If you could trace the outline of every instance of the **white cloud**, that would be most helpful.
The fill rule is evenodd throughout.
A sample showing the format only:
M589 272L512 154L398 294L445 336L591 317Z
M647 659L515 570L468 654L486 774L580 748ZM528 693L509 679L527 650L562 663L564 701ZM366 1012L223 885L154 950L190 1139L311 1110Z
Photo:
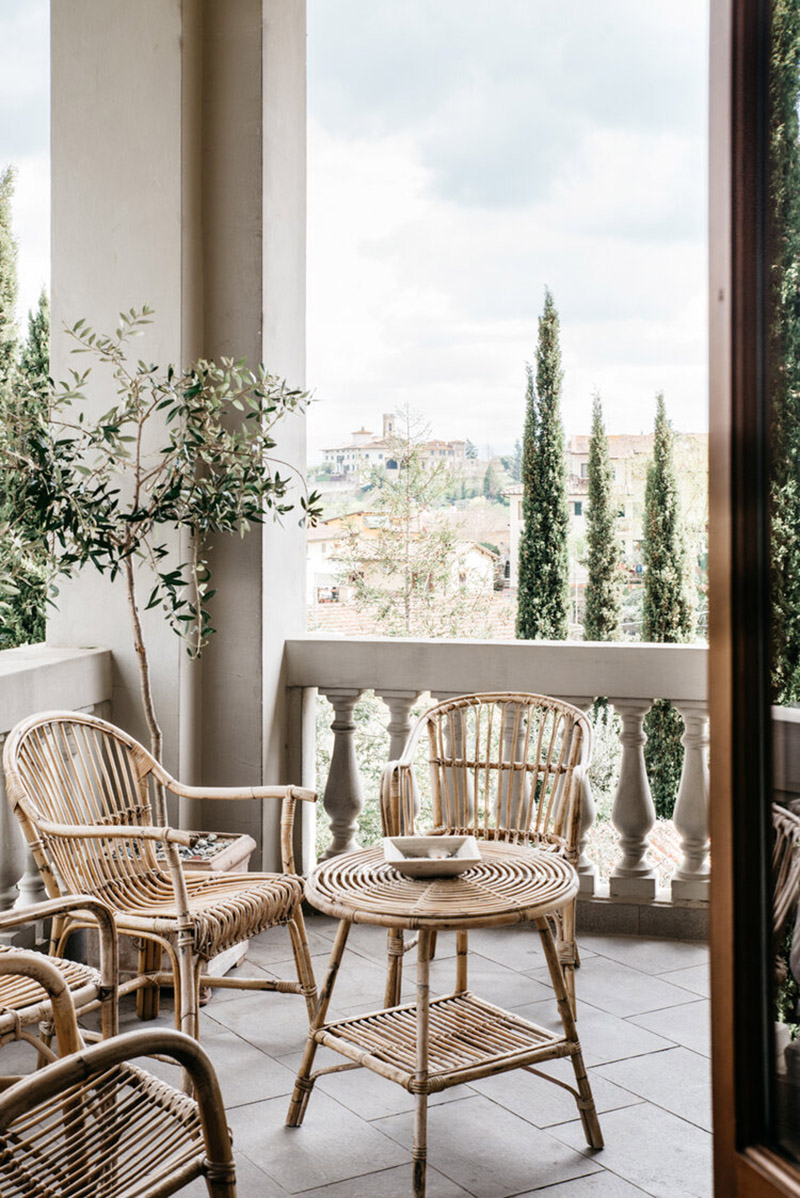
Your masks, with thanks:
M309 379L322 399L309 421L312 452L407 401L427 414L436 433L509 448L522 429L526 361L533 357L544 286L550 286L560 310L565 371L564 416L568 431L588 431L592 389L601 388L610 430L650 428L656 390L664 389L675 425L691 431L704 427L706 402L705 323L705 6L681 1L640 6L626 0L591 6L572 0L555 8L506 0L502 5L393 3L364 6L363 0L341 0L336 5L310 8ZM315 29L330 42L315 45Z

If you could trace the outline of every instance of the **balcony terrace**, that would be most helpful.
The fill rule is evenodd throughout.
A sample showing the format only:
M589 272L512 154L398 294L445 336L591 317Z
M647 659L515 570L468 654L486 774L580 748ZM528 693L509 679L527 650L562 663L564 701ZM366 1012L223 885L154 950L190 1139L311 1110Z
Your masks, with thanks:
M500 644L469 642L352 641L304 637L286 643L286 678L291 770L306 783L313 766L315 693L325 693L334 707L334 752L319 818L330 819L335 851L349 847L363 796L350 716L359 692L373 689L386 704L391 757L397 754L407 732L411 704L421 691L438 696L476 688L517 689L524 685L562 694L587 708L596 694L607 694L623 716L622 763L614 810L621 851L608 885L598 884L592 860L583 859L579 926L582 965L577 977L580 1031L608 1147L598 1154L585 1150L571 1097L521 1071L451 1089L433 1099L430 1117L429 1192L433 1195L524 1195L544 1189L557 1198L635 1194L704 1196L711 1193L707 951L704 943L707 873L705 726L705 650L687 646ZM302 1130L288 1130L282 1125L306 1032L298 1002L280 995L232 997L222 990L202 1013L202 1038L220 1072L240 1166L240 1194L249 1198L305 1193L351 1198L401 1194L409 1191L412 1096L364 1070L321 1080ZM112 716L112 654L102 650L60 650L39 646L0 654L3 681L0 736L21 716L46 707L73 707ZM641 721L653 693L674 699L686 722L687 758L676 815L685 859L669 890L659 890L645 856L652 814L642 755ZM528 929L474 931L470 972L481 995L547 1026L556 1016L536 938ZM334 999L333 1017L381 1005L385 940L380 929L354 928ZM4 803L0 808L0 907L37 900L42 889ZM336 924L312 914L308 928L318 981L323 978ZM285 940L267 932L250 946L250 964L280 974ZM447 989L453 969L453 939L443 935L432 970L432 986ZM303 827L303 861L311 864L314 827ZM592 819L591 795L584 795L585 819ZM171 1020L168 1003L160 1019Z

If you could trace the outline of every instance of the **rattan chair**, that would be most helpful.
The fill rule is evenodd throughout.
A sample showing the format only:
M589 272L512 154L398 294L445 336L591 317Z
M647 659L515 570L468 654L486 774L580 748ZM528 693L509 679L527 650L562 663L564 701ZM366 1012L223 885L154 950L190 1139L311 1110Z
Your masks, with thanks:
M67 959L45 958L58 972L79 1015L100 1009L102 1038L117 1034L117 944L112 914L104 903L85 895L53 900L3 913L0 917L0 935L23 925L72 914L78 917L90 911L98 926L100 943L99 969ZM39 984L29 976L13 972L0 972L0 1047L16 1040L28 1042L36 1048L40 1062L56 1059L50 1047L52 1016L49 1000ZM14 963L20 956L19 949L0 944L0 962ZM3 1072L0 1060L0 1090L17 1079Z
M7 792L49 894L86 893L100 897L113 908L118 934L139 940L139 967L136 976L120 984L120 994L166 984L174 986L176 1023L184 1032L197 1037L200 985L302 994L311 1017L316 1001L316 989L301 908L302 880L295 874L292 843L295 802L315 800L315 793L290 786L231 789L186 787L172 778L138 742L107 721L74 712L49 712L32 717L18 725L6 738L3 756ZM233 800L259 798L282 802L281 841L283 874L199 872L183 868L177 846L192 843L191 834L153 823L153 789L160 785L177 797ZM298 980L207 976L202 969L213 956L275 925L288 926ZM79 921L72 915L55 925L52 950L58 955L65 936ZM160 972L161 949L168 954L172 970Z
M60 1059L17 1081L0 1095L0 1193L5 1198L129 1198L172 1194L196 1178L204 1178L211 1198L236 1198L235 1175L231 1145L218 1083L210 1062L195 1040L178 1031L158 1029L134 1031L85 1048L78 1027L74 1007L57 964L41 954L17 952L0 955L0 984L6 984L15 973L47 994L58 1042ZM180 1064L190 1077L195 1097L191 1098L132 1063L132 1059L157 1053Z
M414 766L422 752L421 741L427 741L433 808L431 834L465 835L546 849L563 855L572 865L577 865L582 784L590 756L591 732L587 716L573 705L550 697L526 693L491 693L466 695L438 703L423 714L412 729L400 759L385 766L381 783L381 806L384 836L414 835L419 803L419 791ZM575 1007L574 970L579 961L575 935L575 901L556 917L556 940L571 1003ZM404 944L402 930L389 932L386 1006L399 1004ZM457 988L467 989L467 932L457 934Z

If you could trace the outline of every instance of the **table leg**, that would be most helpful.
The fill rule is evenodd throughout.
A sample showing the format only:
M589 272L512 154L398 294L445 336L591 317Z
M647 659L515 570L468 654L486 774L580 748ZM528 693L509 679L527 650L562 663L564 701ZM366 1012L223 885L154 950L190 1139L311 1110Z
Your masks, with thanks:
M578 1107L587 1143L597 1149L603 1148L604 1143L594 1102L583 1059L572 1006L568 993L563 971L548 920L540 917L535 922L540 934L566 1040L575 1046L571 1056L579 1098Z
M426 1188L428 1075L429 1053L429 1024L431 932L423 928L418 935L418 948L416 1002L416 1057L413 1162L413 1190L415 1198L425 1198Z
M303 1057L296 1080L286 1119L286 1126L297 1127L301 1125L313 1084L310 1078L317 1047L314 1033L324 1024L335 981L350 929L350 921L342 919L340 923L330 958L326 977L320 993L319 1001L314 1018L310 1026Z

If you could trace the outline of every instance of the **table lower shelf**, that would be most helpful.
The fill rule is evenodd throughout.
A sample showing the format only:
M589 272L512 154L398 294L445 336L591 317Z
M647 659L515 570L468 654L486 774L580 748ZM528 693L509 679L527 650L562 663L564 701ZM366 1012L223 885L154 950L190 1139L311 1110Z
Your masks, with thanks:
M317 1042L334 1049L353 1061L397 1082L412 1092L432 1092L544 1060L571 1055L578 1050L578 1043L515 1016L467 991L432 999L429 1006L428 1079L417 1081L417 1009L414 1003L326 1024L312 1033Z

